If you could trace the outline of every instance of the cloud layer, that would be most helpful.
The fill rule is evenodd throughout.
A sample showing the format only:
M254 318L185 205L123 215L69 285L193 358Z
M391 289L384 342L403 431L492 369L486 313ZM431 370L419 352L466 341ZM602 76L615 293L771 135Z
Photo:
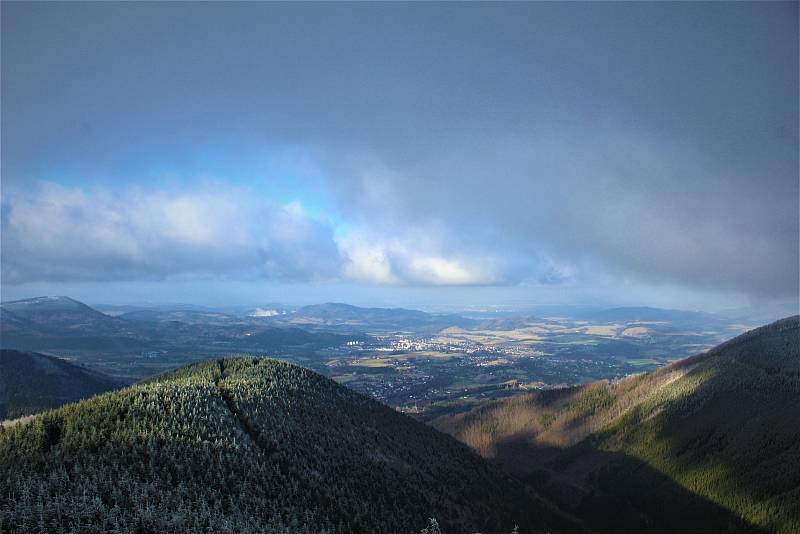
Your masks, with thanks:
M467 142L439 143L445 150L390 167L372 157L358 157L342 164L341 175L348 178L336 181L340 197L350 199L351 217L387 234L399 232L422 235L436 230L441 250L467 252L471 258L499 257L503 268L494 281L557 281L582 272L586 265L640 281L727 290L768 297L797 295L799 242L798 183L789 168L776 175L767 169L733 165L684 143L608 131L603 138L481 138Z
M690 293L797 301L800 252L798 2L639 3L235 3L8 3L2 3L2 283L204 278L302 283L330 281L392 292L412 286L445 286L448 298L465 286L491 299L492 290L539 287L566 296L577 287L636 288L642 298L677 288ZM168 188L155 181L165 174L176 178Z
M323 279L338 276L340 259L330 224L308 216L297 203L281 206L259 198L250 191L216 184L185 190L166 191L136 188L113 191L97 190L89 191L44 182L34 189L5 194L3 210L2 263L3 284L48 280L120 280L187 275L262 277L286 281Z
M62 186L51 182L39 182L35 188L19 189L4 196L2 227L2 275L4 285L48 281L72 281L127 280L189 277L244 278L288 282L340 281L344 280L391 285L485 285L504 281L489 260L442 255L440 246L429 238L412 241L392 235L373 235L357 230L338 236L331 221L309 215L296 200L282 206L250 188L232 187L218 182L172 190L133 188L113 191Z
M491 285L505 282L504 273L499 271L490 258L466 255L455 255L445 256L441 253L442 247L430 242L430 239L399 239L395 236L370 236L366 233L356 231L338 240L344 260L344 276L352 280L382 284L445 285Z

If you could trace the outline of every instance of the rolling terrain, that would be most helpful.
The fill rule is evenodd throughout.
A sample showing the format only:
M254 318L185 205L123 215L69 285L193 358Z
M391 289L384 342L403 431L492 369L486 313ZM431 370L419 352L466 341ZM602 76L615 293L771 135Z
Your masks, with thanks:
M275 360L242 357L198 363L158 377L148 382L63 407L0 431L0 531L53 529L66 531L363 532L388 533L419 532L434 516L447 532L510 532L516 524L526 532L544 531L566 523L526 494L521 484L498 471L456 440L313 372Z
M519 312L472 312L468 317L397 308L368 308L332 303L293 308L263 303L264 308L243 307L215 308L178 304L149 307L100 305L104 313L67 297L41 297L0 304L0 348L49 353L132 383L201 360L245 353L285 360L314 370L378 400L427 421L446 414L468 410L488 400L603 379L616 380L633 373L650 370L711 347L752 327L753 322L745 317L728 318L694 312L648 308L587 309L583 308L541 308L534 314Z
M5 349L0 351L0 420L23 417L57 407L125 386L122 381L75 365L63 360L46 355Z
M222 313L209 310L167 309L133 310L113 317L68 297L39 297L0 304L0 348L51 353L78 361L82 364L109 375L122 377L130 383L195 361L242 352L265 355L306 358L320 348L340 345L350 340L366 339L364 336L323 331L312 331L294 326L268 324L263 319Z
M578 386L543 388L531 393L509 387L507 396L462 413L436 418L432 426L461 440L467 446L309 370L278 361L248 357L224 357L184 367L131 387L96 396L0 429L0 531L48 528L85 531L190 530L349 532L418 532L434 516L447 532L508 532L517 524L523 532L676 532L796 532L800 524L800 318L792 317L743 334L706 352L613 382L597 381ZM472 330L449 328L437 337L392 337L349 345L353 360L321 360L333 369L360 367L383 375L399 390L398 375L418 380L412 370L434 368L438 377L469 362L488 376L501 372L514 354L503 344L565 338L565 348L578 339L618 339L630 328L650 328L660 311L613 309L605 324L516 317L512 324L483 324ZM253 346L301 342L309 348L323 338L333 346L356 336L268 323L264 318L245 319L214 313L141 313L128 319L107 316L72 300L47 299L3 307L3 330L52 330L80 338L80 331L149 332L216 333L242 327ZM48 356L3 349L0 358L0 419L24 416L122 386L118 381ZM342 321L352 312L357 323L363 312L322 306ZM473 340L474 336L498 338L498 349ZM464 337L464 348L443 336ZM417 387L437 393L428 380Z
M581 519L594 530L616 531L629 530L701 532L722 531L762 531L788 533L800 530L800 320L797 315L745 333L706 352L652 371L611 383L602 381L575 387L544 391L486 404L467 413L440 418L433 425L449 433L523 479L540 494Z

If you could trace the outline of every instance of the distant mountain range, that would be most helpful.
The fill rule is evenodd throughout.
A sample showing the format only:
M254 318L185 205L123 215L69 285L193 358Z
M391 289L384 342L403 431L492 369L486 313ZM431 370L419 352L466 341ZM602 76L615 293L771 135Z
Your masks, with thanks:
M601 382L521 396L491 403L464 414L440 418L434 426L451 434L528 482L538 492L593 530L616 532L694 532L763 531L788 533L800 530L800 320L797 315L749 332L708 351L648 373L630 377L612 384Z
M401 308L366 308L340 303L327 303L304 306L294 310L283 308L240 308L234 311L228 311L185 305L144 307L126 306L105 306L109 313L103 313L71 298L63 297L41 297L0 303L0 332L9 340L17 341L17 335L35 332L39 335L55 337L81 335L127 337L129 342L142 341L143 327L168 323L174 324L226 326L259 325L283 326L342 332L401 332L405 330L419 333L439 331L449 327L470 328L511 329L523 327L532 322L547 322L548 313L543 312L537 316L521 313L510 313L500 317L475 319L456 314L441 314ZM664 321L680 326L722 321L723 317L708 313L644 307L624 307L607 309L590 309L576 308L569 317L573 319L603 323Z
M96 334L118 334L127 332L127 324L117 318L106 315L82 303L68 297L39 297L37 298L0 303L0 322L4 333L14 333L18 331L31 330L40 332L50 335L70 335L83 331L91 331Z
M351 340L363 340L366 333L410 332L419 333L434 333L451 326L470 327L478 322L455 315L440 315L405 309L363 308L341 304L324 304L302 307L292 312L271 314L246 312L232 313L184 306L174 309L162 306L151 309L116 307L109 316L73 299L62 297L42 297L0 303L0 347L28 351L65 353L80 359L85 355L101 355L106 361L109 355L138 354L150 351L168 351L173 354L206 354L307 349L336 346Z
M454 439L308 370L273 360L233 357L185 367L142 384L65 407L0 431L0 480L4 481L0 526L1 531L38 530L42 524L54 530L99 530L125 524L147 532L419 532L433 516L447 532L510 533L516 524L527 533L574 530L575 525L526 493L522 484L496 470Z
M40 354L7 350L0 350L0 420L16 418L33 414L87 398L97 394L123 387L127 384L111 377L78 366L60 359Z
M400 308L365 308L339 303L329 303L305 306L293 311L287 311L232 313L206 309L197 309L184 306L173 308L162 306L152 308L116 307L110 316L68 297L54 297L41 297L0 303L0 316L4 332L11 334L20 331L45 329L49 335L60 334L68 335L91 330L94 334L129 334L138 327L135 323L169 323L233 325L238 324L263 324L356 329L441 329L451 326L468 327L479 323L474 320L451 314L432 314L420 311Z
M44 297L0 303L0 348L39 351L56 351L128 353L152 350L169 350L192 351L201 347L218 346L229 350L272 349L284 347L337 345L353 338L330 332L313 332L290 325L270 324L259 318L250 318L210 311L157 309L132 311L113 316L107 315L71 298L63 297Z
M0 347L28 350L44 350L56 348L69 349L91 348L101 350L139 349L145 346L147 335L139 330L132 324L118 318L109 316L69 297L41 297L30 299L0 303Z
M575 317L561 318L520 314L476 314L470 317L396 308L365 308L337 303L318 304L294 309L265 305L258 314L253 307L216 309L185 305L146 307L109 306L109 315L68 297L43 297L0 303L0 348L44 353L73 359L85 366L131 382L205 358L241 354L254 354L286 359L320 370L347 342L366 347L389 347L393 336L416 338L425 343L436 337L438 342L452 342L472 350L486 345L516 354L542 351L575 359L582 350L600 358L639 359L636 365L651 365L660 358L682 356L723 339L748 327L739 320L723 319L707 314L648 308L623 308L608 310L574 309ZM608 376L636 369L616 370L602 362L590 375L571 374L570 382ZM561 369L547 380L558 380ZM503 371L512 380L511 370ZM363 383L365 392L372 387ZM524 366L524 360L513 362Z

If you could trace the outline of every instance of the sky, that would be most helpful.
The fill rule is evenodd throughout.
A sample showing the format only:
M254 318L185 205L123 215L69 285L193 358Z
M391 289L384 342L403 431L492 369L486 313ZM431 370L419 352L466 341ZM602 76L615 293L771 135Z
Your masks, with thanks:
M61 293L92 302L231 304L345 302L366 305L438 306L641 305L710 310L765 305L796 313L798 305L800 205L798 170L798 2L589 3L1 3L1 276L3 300Z

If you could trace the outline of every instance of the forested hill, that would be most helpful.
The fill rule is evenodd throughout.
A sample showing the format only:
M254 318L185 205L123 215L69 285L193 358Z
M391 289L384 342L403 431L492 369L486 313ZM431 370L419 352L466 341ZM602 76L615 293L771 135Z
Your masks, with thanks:
M0 353L0 420L12 419L37 413L125 386L122 381L94 371L83 368L61 359L41 354L2 349Z
M447 532L510 532L517 523L524 533L547 530L558 522L526 496L519 484L506 477L456 440L310 371L277 361L245 357L205 362L186 367L141 384L70 405L0 431L0 531L52 529L62 531L351 532L388 533L419 532L434 516Z
M600 382L573 388L543 392L493 403L463 415L439 419L435 424L527 480L530 485L596 529L615 532L626 531L708 532L735 531L800 532L800 318L794 316L748 332L711 350L657 370L611 384Z

